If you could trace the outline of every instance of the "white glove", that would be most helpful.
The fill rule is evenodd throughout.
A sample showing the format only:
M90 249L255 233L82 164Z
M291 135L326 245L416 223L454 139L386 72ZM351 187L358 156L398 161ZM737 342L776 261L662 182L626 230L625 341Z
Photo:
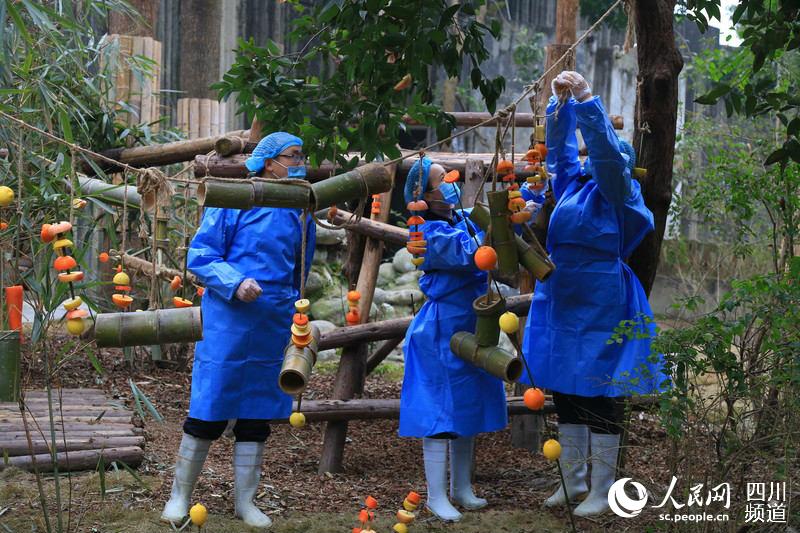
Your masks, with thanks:
M535 216L541 208L542 204L537 203L532 200L528 200L524 209L524 211L527 211L531 213L534 218Z
M564 83L560 78L561 75L555 77L551 83L551 87L552 93L557 99L562 100L566 99L569 95L569 86Z
M257 281L252 278L246 278L239 286L236 291L235 296L240 300L247 303L255 301L261 294L262 290Z
M560 84L567 86L576 100L580 102L585 101L592 96L591 90L589 84L581 74L573 71L563 71L557 78Z

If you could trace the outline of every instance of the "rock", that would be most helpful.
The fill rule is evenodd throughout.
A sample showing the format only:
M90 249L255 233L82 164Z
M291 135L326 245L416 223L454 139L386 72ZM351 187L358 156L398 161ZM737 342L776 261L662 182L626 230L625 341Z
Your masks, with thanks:
M384 287L393 283L394 283L395 273L394 267L392 263L386 262L388 263L382 263L379 267L377 282L377 285Z
M387 303L381 303L377 309L377 320L387 320L398 317L397 312L393 306Z
M316 326L319 330L321 335L337 329L338 326L332 322L324 320L312 320L309 325Z
M329 349L318 352L317 357L317 362L323 362L335 360L338 358L336 349Z
M387 291L377 286L374 291L373 299L373 303L378 305L385 304Z
M314 256L312 261L312 265L326 265L328 258L328 249L320 247L316 247L315 250Z
M387 357L386 360L397 363L404 363L404 355L403 348L405 341L404 339Z
M395 271L400 274L416 270L416 266L411 261L412 255L406 248L402 248L395 253L392 263Z
M421 306L425 299L423 294L420 290L410 289L402 289L398 290L386 291L384 302L389 304L396 305L413 305L416 307Z
M319 245L327 245L325 246L339 245L344 243L346 239L346 234L344 230L332 230L318 226L316 229L316 243Z
M395 282L397 286L410 285L416 287L418 283L419 278L422 276L423 272L419 270L413 270L415 271L408 272L398 277Z
M320 292L333 285L333 277L325 266L313 266L311 271L308 276L306 283L306 294L311 295Z
M340 326L344 324L344 315L342 309L343 298L339 296L335 296L316 301L312 301L311 308L311 314L314 321L321 320L328 321ZM346 313L347 307L345 304L344 309Z

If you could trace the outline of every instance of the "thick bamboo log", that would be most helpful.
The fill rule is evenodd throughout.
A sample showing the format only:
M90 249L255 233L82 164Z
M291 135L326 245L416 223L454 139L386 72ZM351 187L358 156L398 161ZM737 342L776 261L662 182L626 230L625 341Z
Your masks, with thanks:
M218 138L215 144L215 150L218 155L225 157L242 153L251 153L256 147L257 143L249 143L248 139L239 136L228 135Z
M141 436L99 437L76 437L69 434L65 440L57 436L56 443L57 452L116 448L135 446L144 449L145 439ZM17 439L15 440L0 440L0 454L4 453L11 457L31 454L27 439ZM51 453L50 441L39 438L31 441L33 454L40 454Z
M202 339L202 321L200 307L195 307L164 309L149 311L117 313L102 313L97 315L94 330L94 337L98 347L118 347L163 344L186 342L195 342Z
M487 192L491 222L491 244L497 253L498 261L498 270L502 275L511 276L516 275L519 269L516 243L514 239L515 235L512 229L510 219L511 212L508 208L509 199L507 190Z
M496 346L481 346L476 336L468 332L461 331L456 333L451 337L450 346L452 352L466 361L509 383L517 382L523 371L523 364L520 358Z
M160 144L127 148L118 148L106 150L100 153L103 156L134 167L162 166L181 162L192 161L196 156L214 151L215 143L221 136L212 136L203 138ZM104 170L115 167L110 163L95 158L96 164ZM250 133L247 129L227 133L226 136L246 136ZM82 167L84 173L95 174L94 169L85 161Z
M523 240L521 237L514 235L514 240L516 243L518 259L522 266L531 272L535 277L541 281L545 280L551 275L553 270L555 270L555 266L549 258L542 255ZM478 225L484 232L489 226L491 216L486 206L480 203L476 203L470 215L470 219Z
M367 358L366 369L366 374L369 375L384 361L399 344L403 341L404 337L398 337L383 342L376 350L376 351Z
M505 301L500 298L487 299L486 295L482 295L473 302L473 309L476 315L476 319L475 340L479 346L497 346L500 336L499 318L505 311Z
M123 262L126 268L150 276L153 271L153 263L132 255L123 254ZM170 281L176 276L183 277L183 272L178 270L163 266L158 266L158 276L165 280ZM187 271L187 278L190 283L200 284L199 279L193 274Z
M128 446L117 448L85 450L70 452L61 452L57 454L57 463L59 472L67 471L94 470L97 466L101 455L106 466L116 461L122 462L132 468L136 468L141 462L143 458L143 449L137 446ZM25 456L10 457L7 464L0 460L0 472L10 465L24 470L33 471L33 462L30 455ZM50 454L37 454L33 456L39 471L49 472L53 470L52 458Z
M299 182L297 186L290 183L282 183L256 180L238 181L208 178L198 187L197 196L199 204L206 207L217 207L243 209L250 209L254 207L280 207L321 209L348 200L385 192L391 189L393 181L387 168L380 164L369 164L315 183L309 188L305 182Z
M0 332L0 402L14 402L18 401L20 394L21 373L20 366L20 335L19 331L13 330L4 330Z
M338 225L349 223L346 229L363 236L383 241L385 243L403 246L407 243L409 230L386 223L365 218L356 221L354 215L347 211L341 209L337 209L333 217L329 218L329 209L324 209L317 212L316 216L322 220L327 219L333 224Z
M320 350L326 350L354 344L387 340L404 336L408 327L414 317L404 317L354 326L338 328L322 335L320 341ZM513 296L506 299L506 309L519 315L527 314L533 294L527 294L519 296Z
M78 180L80 187L80 194L83 196L92 196L111 204L118 206L122 206L126 203L125 198L127 195L127 205L131 208L139 208L141 204L142 200L135 186L129 185L126 187L121 184L113 184L99 179L78 175Z

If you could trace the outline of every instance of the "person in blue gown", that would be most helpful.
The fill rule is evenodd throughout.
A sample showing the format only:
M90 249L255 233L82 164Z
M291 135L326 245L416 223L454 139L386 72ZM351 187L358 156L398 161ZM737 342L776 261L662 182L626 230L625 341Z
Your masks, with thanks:
M284 349L289 341L295 301L299 298L302 263L302 210L289 208L259 207L247 210L220 208L205 208L200 228L191 242L188 254L188 268L207 288L202 300L203 340L197 343L193 365L190 408L178 454L171 496L162 513L162 519L178 523L186 516L192 491L212 442L222 434L230 420L236 420L233 430L234 439L235 513L249 526L267 528L272 521L253 504L260 477L264 446L270 432L268 420L289 417L292 399L278 388L278 380ZM275 132L263 138L245 164L251 173L262 177L305 179L305 162L302 139L284 132ZM306 224L307 232L305 274L309 272L315 244L315 225L309 217Z
M466 213L453 208L458 205L459 186L442 181L445 170L425 157L410 169L404 193L406 202L413 200L415 187L419 186L429 207L428 211L421 214L426 220L421 229L427 248L421 268L424 272L419 284L427 299L408 328L404 343L405 371L401 395L399 436L422 438L427 488L426 508L442 520L457 521L462 515L452 504L446 491L448 448L450 459L450 496L453 502L468 510L486 507L486 500L476 497L471 484L474 438L478 433L502 430L507 424L506 398L502 381L456 356L450 349L450 337L458 331L474 331L476 319L471 302L487 291L487 275L474 266L473 256L484 234L466 218Z
M524 334L523 352L537 386L552 390L557 413L567 494L571 500L588 492L588 496L574 511L579 516L596 516L608 510L607 493L615 478L622 419L622 397L659 391L665 384L662 358L651 353L649 336L654 333L653 315L641 283L625 261L654 226L652 212L645 206L639 183L630 176L635 163L635 152L627 142L618 139L599 98L592 95L587 82L579 73L565 71L553 81L553 95L547 108L546 143L548 151L546 162L556 203L548 228L547 249L557 269L545 282L537 283ZM622 321L634 321L637 335L625 336L620 344L611 338ZM582 169L578 155L576 127L581 131L589 156ZM566 504L563 485L544 503L549 506ZM591 458L591 490L587 486L587 458Z

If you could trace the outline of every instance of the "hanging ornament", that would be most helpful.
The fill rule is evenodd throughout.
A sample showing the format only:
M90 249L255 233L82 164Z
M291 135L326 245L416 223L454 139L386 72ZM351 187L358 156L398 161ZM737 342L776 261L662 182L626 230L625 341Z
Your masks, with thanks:
M361 296L358 290L352 290L347 293L347 298L349 310L345 317L347 324L351 326L359 324L360 322L359 304Z
M74 246L73 241L66 237L66 233L72 229L72 224L65 221L54 224L43 224L40 235L43 242L51 244L57 256L53 264L54 269L58 271L57 278L59 282L68 284L71 298L61 304L66 311L66 326L67 332L73 335L79 335L83 334L87 326L85 319L90 315L86 309L79 309L83 302L81 298L75 295L73 284L84 279L84 273L76 270L78 263L69 252Z

